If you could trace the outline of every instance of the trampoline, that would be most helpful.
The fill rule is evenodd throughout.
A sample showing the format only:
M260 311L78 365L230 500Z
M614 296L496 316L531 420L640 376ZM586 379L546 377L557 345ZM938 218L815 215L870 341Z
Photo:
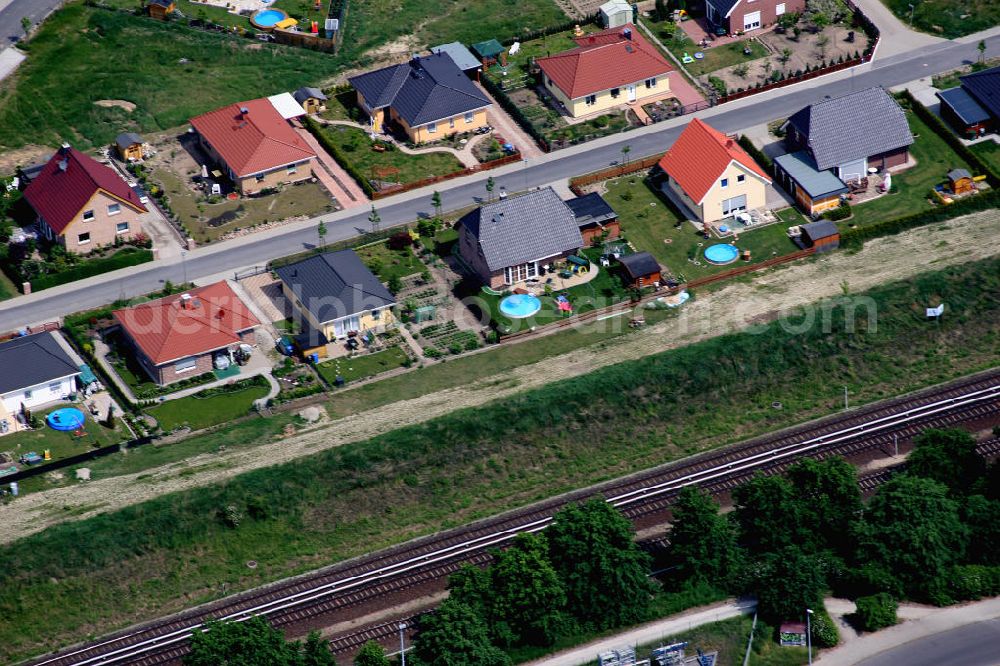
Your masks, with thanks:
M61 431L73 431L81 429L85 423L85 418L84 414L81 410L74 408L63 408L51 412L46 418L47 425L54 430Z

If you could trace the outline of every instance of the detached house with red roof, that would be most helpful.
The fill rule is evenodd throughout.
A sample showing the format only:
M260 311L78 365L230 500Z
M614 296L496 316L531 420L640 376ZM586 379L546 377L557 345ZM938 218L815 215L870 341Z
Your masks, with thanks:
M618 106L654 97L663 97L670 92L669 74L674 70L659 51L641 36L631 23L574 39L579 47L551 56L539 58L535 61L542 72L544 86L560 103L572 118L603 112Z
M251 345L255 344L255 329L260 323L226 281L216 283L127 308L114 311L113 316L141 366L157 384L164 385L212 371L218 357L225 356L231 363L234 354L242 344Z
M287 94L236 103L193 118L190 122L210 158L222 166L238 190L244 194L254 194L267 189L312 178L315 153L290 123L291 119L305 114L304 109Z
M772 181L763 170L738 144L736 140L723 134L697 118L690 122L667 153L660 159L659 166L667 175L667 182L663 187L669 187L698 217L701 222L713 222L743 211L764 207L766 203L766 188Z
M51 241L60 243L70 252L81 254L112 243L117 239L127 240L142 232L141 217L147 211L132 188L111 168L64 144L32 180L23 194L37 215L42 233Z

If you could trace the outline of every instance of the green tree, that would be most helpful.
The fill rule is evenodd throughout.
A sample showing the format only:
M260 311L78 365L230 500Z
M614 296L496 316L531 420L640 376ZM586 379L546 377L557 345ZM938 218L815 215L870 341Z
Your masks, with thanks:
M601 498L594 498L582 504L572 504L555 515L553 523L546 531L552 565L565 586L567 607L577 620L592 627L603 628L638 622L644 619L655 588L648 576L652 559L635 544L632 524L616 509Z
M273 628L260 616L243 622L221 622L211 621L206 624L207 631L195 631L192 636L190 653L182 659L185 666L271 666L300 666L302 657L299 643L287 641L279 630Z
M878 591L899 592L927 596L942 583L943 576L962 556L967 535L965 527L960 520L957 503L948 497L947 487L933 480L910 475L901 475L881 486L866 508L863 520L858 527L859 561L881 576L881 580L868 578Z
M806 554L802 549L792 545L762 556L753 563L747 584L747 591L758 598L757 612L768 622L775 623L801 617L807 608L816 608L821 606L826 583L821 559L815 555Z
M842 458L836 457L821 462L811 459L805 459L791 467L787 474L795 493L799 516L810 536L808 544L816 549L827 548L843 556L851 555L854 546L849 537L862 509L862 503L855 467Z
M377 233L380 229L381 218L374 204L372 204L370 213L368 217L368 220L371 226L372 233Z
M482 617L474 610L454 599L448 598L435 612L422 616L420 623L421 628L413 650L421 666L509 666L510 658L491 643L487 627Z
M623 166L627 166L628 162L628 156L631 151L631 147L629 145L625 145L621 147L622 158L622 162Z
M979 53L979 64L985 64L985 60L986 44L984 40L980 40L977 45L977 50Z
M796 500L794 489L790 481L783 477L757 475L734 490L735 516L739 531L739 542L753 555L777 551L792 545L808 541L810 536L804 526L799 504Z
M403 284L401 278L397 275L392 275L389 279L387 283L387 287L389 291L395 294L399 293L403 288Z
M23 30L26 35L28 33L32 25L32 21L30 17L25 16L21 18L20 22Z
M449 577L448 588L450 598L473 610L484 619L489 617L489 610L490 588L492 583L490 570L470 565L465 565Z
M498 645L550 645L561 627L563 609L566 603L566 593L561 580L549 559L548 548L545 537L539 534L521 534L514 541L511 547L496 554L496 562L490 567L491 581L489 604L494 638Z
M928 429L913 439L915 447L907 460L907 473L934 480L947 486L954 495L968 494L980 487L980 479L985 475L986 467L984 459L976 452L976 443L970 434L965 431L956 429Z
M321 634L317 631L312 631L308 636L302 647L302 657L301 662L302 666L336 666L336 661L330 649L329 642L322 638Z
M368 641L362 647L354 658L354 666L390 666L391 662L381 645L373 641Z
M495 182L492 176L489 176L485 183L485 188L487 192L487 197L488 201L492 201L492 193L495 187Z
M861 597L856 600L856 610L854 617L857 627L863 631L870 632L876 631L896 624L898 604L892 596L883 592L871 596Z
M434 191L432 195L431 202L435 213L435 217L440 218L442 217L442 198L440 192Z
M962 520L974 537L969 539L966 555L966 561L977 564L996 565L1000 564L1000 501L989 499L982 495L971 495L965 499L961 511Z
M823 30L826 26L830 25L830 17L825 13L820 11L812 12L811 21L816 32Z
M693 486L683 488L672 508L672 525L670 533L670 554L677 565L680 579L693 585L706 583L726 588L726 583L738 560L738 553L735 543L735 532L731 522L719 513L719 506L708 493Z
M325 247L325 238L328 232L325 222L321 219L318 224L317 228L317 232L319 240L319 247L321 248Z

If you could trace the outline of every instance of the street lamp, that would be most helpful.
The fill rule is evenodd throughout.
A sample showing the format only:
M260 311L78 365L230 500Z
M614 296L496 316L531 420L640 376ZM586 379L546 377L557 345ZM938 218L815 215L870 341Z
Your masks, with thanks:
M527 192L528 188L528 180L527 175L528 163L528 159L524 157L523 162L524 187L524 191Z
M808 663L811 666L812 662L811 641L811 616L813 613L812 609L806 609L807 617L807 629Z
M398 624L400 643L400 648L401 666L406 666L405 645L404 641L405 637L404 632L407 627L407 624L402 622Z
M181 254L182 269L183 275L183 284L187 285L186 261L187 251L182 249Z
M909 23L909 27L912 28L913 18L915 8L915 4L908 4L910 11Z

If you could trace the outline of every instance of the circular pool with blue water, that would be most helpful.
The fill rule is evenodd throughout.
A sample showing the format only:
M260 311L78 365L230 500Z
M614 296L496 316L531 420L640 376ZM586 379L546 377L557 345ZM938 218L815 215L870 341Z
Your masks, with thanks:
M276 24L288 18L288 14L282 10L276 9L265 9L255 12L250 18L251 24L260 29L271 29Z
M539 311L541 307L541 301L535 296L531 294L513 294L502 299L499 304L499 308L502 314L510 318L515 319L530 317Z
M84 413L80 410L75 408L63 408L54 411L47 415L46 420L47 425L51 428L58 431L74 431L84 427L85 419Z
M704 250L704 257L709 263L717 265L724 265L736 261L739 256L739 251L737 247L731 244L717 244L709 247Z

